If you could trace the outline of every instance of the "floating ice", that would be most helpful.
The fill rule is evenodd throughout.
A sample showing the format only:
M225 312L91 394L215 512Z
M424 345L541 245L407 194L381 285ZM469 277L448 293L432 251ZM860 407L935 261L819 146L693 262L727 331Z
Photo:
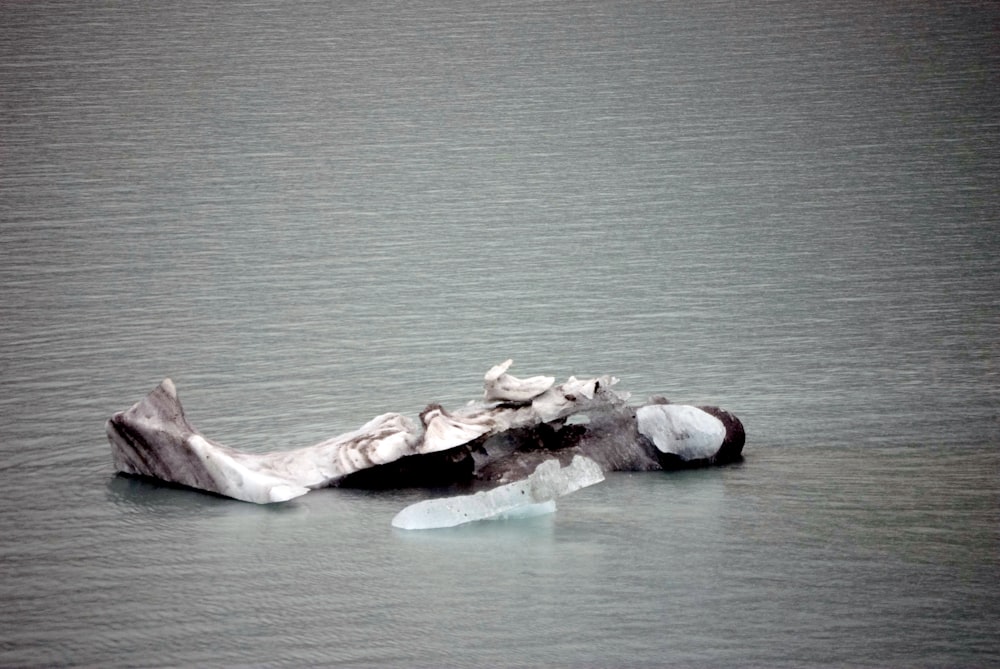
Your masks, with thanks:
M557 459L566 462L578 454L605 471L645 471L674 466L677 458L702 464L728 463L739 457L746 437L739 419L720 408L660 404L633 409L627 402L628 394L613 390L618 380L608 375L587 379L570 378L554 386L552 376L519 379L508 374L510 359L490 369L484 378L485 398L450 412L439 404L429 404L417 421L396 413L381 414L356 430L313 445L286 451L250 453L219 444L199 432L187 419L173 383L168 378L135 405L110 417L106 425L115 470L126 474L147 476L251 502L264 504L286 501L313 489L335 485L387 487L473 483L503 485L535 475L537 482L510 489L534 501L505 498L513 492L498 491L494 497L478 498L477 518L501 514L507 506L520 514L550 510L556 494L545 493L543 487L577 472L571 464L564 473L556 462L534 473L540 459Z
M556 459L543 461L527 478L489 490L470 495L425 500L406 507L393 518L392 525L397 528L410 530L444 528L481 520L531 516L555 511L555 498L604 480L603 470L596 462L584 456L576 455L567 467L561 467Z

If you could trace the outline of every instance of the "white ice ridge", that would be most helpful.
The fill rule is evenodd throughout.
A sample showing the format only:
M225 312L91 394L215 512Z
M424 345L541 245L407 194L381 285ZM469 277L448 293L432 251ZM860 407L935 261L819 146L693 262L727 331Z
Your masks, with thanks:
M569 465L562 468L556 459L543 461L527 478L489 490L470 495L425 500L406 507L393 518L392 525L397 528L409 530L445 528L482 520L532 516L554 511L556 498L604 480L603 470L596 462L584 456L575 455Z
M709 459L718 453L726 437L727 431L722 421L703 410L693 406L676 404L653 404L640 407L636 411L638 431L650 440L660 452L675 455L684 461Z

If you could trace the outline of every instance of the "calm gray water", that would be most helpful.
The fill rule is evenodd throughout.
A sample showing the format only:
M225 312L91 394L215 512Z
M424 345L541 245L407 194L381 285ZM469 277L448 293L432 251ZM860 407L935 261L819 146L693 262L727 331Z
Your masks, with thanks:
M80 3L45 1L0 3L0 666L172 666L1000 666L1000 116L1000 6L992 2L675 2L327 3ZM638 399L653 393L731 408L748 426L746 461L729 468L673 474L619 474L563 500L553 517L411 534L389 527L394 512L427 493L324 490L266 509L114 475L102 423L170 375L195 425L218 441L256 451L304 445L346 431L387 410L415 414L431 400L455 407L479 395L484 370L510 356L519 375L617 374Z

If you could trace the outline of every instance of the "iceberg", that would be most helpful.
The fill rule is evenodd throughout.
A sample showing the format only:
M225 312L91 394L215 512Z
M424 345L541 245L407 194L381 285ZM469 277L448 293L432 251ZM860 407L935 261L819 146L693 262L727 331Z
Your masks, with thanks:
M188 421L172 380L168 378L128 410L116 413L105 424L115 470L126 475L146 476L249 502L263 504L287 501L314 489L338 485L363 470L377 469L386 482L399 479L387 465L394 463L422 471L423 479L438 485L455 481L440 481L440 474L451 476L475 472L472 466L460 466L463 459L472 464L472 446L492 436L522 431L584 411L622 407L627 396L610 389L618 380L607 376L581 381L572 377L563 384L551 386L549 377L534 377L523 382L505 374L510 361L491 369L485 378L487 388L507 375L503 402L475 402L451 412L433 403L420 414L420 423L397 413L382 414L354 431L299 449L258 454L241 451L209 439ZM509 397L512 393L522 397L538 393L517 405ZM426 459L420 468L412 467L414 455ZM411 477L400 484L420 483ZM372 483L380 486L377 474Z
M717 407L692 407L654 398L640 408L628 404L629 394L615 390L618 379L607 375L586 379L572 377L556 385L553 377L539 376L522 379L507 374L511 360L492 367L484 377L484 397L452 411L432 402L415 420L397 413L383 413L355 430L309 446L283 451L252 453L226 446L205 436L187 420L174 383L168 378L129 409L115 413L105 424L115 470L121 474L153 478L257 504L281 503L322 487L361 487L370 489L458 486L478 491L475 495L428 501L405 510L396 519L404 527L440 527L487 518L510 517L552 512L555 498L601 480L605 471L648 471L731 462L740 458L745 439L742 423L732 414Z
M593 460L581 455L575 455L567 466L561 467L557 459L542 461L527 478L473 494L425 500L406 507L393 518L392 525L398 529L413 530L447 528L475 521L530 517L556 511L555 499L604 480L603 469Z

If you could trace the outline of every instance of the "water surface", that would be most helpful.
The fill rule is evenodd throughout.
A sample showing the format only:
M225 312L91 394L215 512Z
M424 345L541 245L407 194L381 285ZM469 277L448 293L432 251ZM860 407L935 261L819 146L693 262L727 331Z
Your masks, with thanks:
M76 4L54 1L0 4L0 451L5 500L0 510L0 665L699 666L980 666L1000 664L998 365L1000 250L997 7L992 3L721 3L503 2L492 6L293 3ZM519 375L617 374L639 400L652 393L730 408L747 424L747 461L735 467L670 475L619 475L565 499L548 518L414 534L392 530L390 517L425 492L318 491L287 505L263 508L114 476L102 422L171 376L194 424L218 441L257 452L314 443L390 410L416 415L431 400L455 407L479 395L485 370L510 356Z

